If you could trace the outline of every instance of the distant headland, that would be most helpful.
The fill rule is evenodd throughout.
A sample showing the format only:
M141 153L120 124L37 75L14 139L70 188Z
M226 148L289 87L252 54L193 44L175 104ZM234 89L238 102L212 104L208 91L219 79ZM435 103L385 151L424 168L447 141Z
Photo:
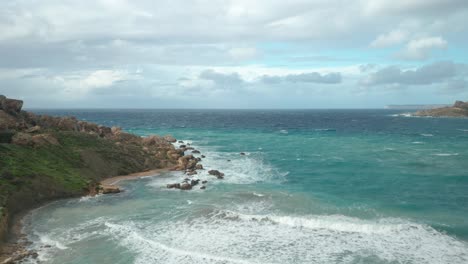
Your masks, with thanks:
M417 112L413 114L413 116L430 117L468 117L468 102L458 101L457 101L451 106L443 107L439 108L423 110Z

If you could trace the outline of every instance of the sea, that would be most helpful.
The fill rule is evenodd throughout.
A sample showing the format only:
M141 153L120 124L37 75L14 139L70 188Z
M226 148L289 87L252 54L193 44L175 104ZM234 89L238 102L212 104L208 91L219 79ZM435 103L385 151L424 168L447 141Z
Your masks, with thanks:
M39 257L26 263L85 264L215 263L219 264L242 263L372 263L381 264L440 263L455 264L468 263L468 118L423 118L406 116L403 110L325 110L35 110L36 113L63 116L73 115L80 119L108 126L120 126L126 131L141 136L170 134L201 151L203 168L195 178L208 181L204 190L197 186L191 191L167 189L166 184L179 182L187 176L180 172L172 172L120 183L125 191L121 193L55 201L31 212L24 218L24 230L31 242L30 248L39 253ZM224 173L226 177L220 181L206 172L213 168Z

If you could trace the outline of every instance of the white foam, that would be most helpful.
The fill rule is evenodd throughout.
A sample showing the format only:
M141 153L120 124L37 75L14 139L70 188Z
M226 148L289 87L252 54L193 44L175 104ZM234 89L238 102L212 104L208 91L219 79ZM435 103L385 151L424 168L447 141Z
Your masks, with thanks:
M450 156L457 156L460 154L458 153L438 153L434 154L431 155L435 156L447 157Z
M183 221L174 221L153 225L129 222L119 224L110 222L106 223L108 233L122 245L137 253L136 263L296 263L355 263L361 259L371 257L381 262L410 263L468 263L468 247L465 243L439 232L428 226L398 219L363 220L339 215L329 216L294 216L242 214L230 211L219 211L199 218Z
M421 136L428 137L432 137L435 135L427 133L422 133L424 134L420 134Z
M425 144L423 142L417 141L415 141L410 143L414 144Z

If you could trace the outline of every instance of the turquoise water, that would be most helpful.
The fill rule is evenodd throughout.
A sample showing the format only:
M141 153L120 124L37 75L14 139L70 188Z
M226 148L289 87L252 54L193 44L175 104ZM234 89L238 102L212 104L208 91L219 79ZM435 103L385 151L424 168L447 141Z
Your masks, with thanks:
M468 119L411 118L397 115L396 111L370 110L217 111L201 110L115 110L57 111L45 111L57 115L69 115L106 125L118 125L131 132L143 136L150 134L172 134L182 141L190 142L207 157L201 162L206 169L218 169L226 174L225 180L217 180L203 172L197 178L208 180L207 189L186 192L166 189L165 185L186 178L180 171L123 183L126 192L120 194L59 201L33 211L25 220L25 229L33 243L32 248L39 251L40 263L358 263L468 263Z

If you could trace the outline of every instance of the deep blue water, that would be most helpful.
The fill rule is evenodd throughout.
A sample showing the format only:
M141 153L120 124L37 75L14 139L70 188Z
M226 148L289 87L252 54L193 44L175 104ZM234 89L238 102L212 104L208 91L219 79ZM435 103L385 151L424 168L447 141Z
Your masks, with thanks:
M185 176L176 173L125 183L126 192L119 195L57 202L33 212L28 219L27 231L35 242L33 246L41 250L44 263L468 263L468 119L440 118L419 118L398 116L402 111L382 110L49 110L35 112L56 115L73 115L80 119L110 126L120 126L127 131L143 136L151 134L171 134L179 139L190 142L207 157L202 162L206 168L219 169L227 175L225 180L218 182L204 172L197 177L210 180L206 190L183 192L164 189L164 185ZM46 244L52 248L41 249Z

